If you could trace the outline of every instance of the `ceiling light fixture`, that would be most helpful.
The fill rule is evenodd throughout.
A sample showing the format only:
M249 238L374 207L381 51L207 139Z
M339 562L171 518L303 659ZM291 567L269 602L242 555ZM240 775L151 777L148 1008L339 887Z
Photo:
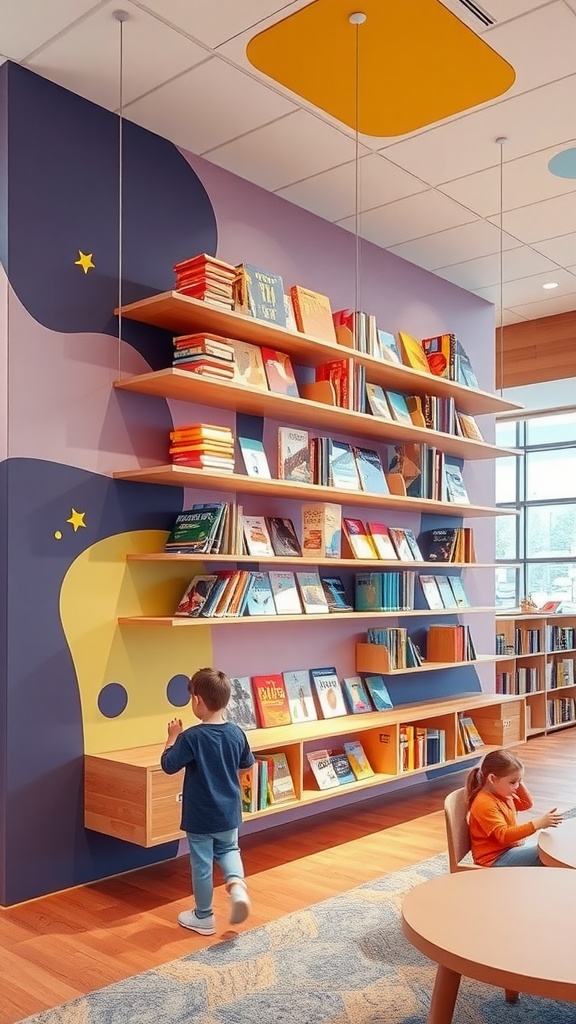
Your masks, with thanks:
M504 348L503 325L503 150L504 146L508 140L507 137L501 136L496 138L496 144L500 146L499 183L500 198L499 209L499 226L500 236L499 259L499 332L500 342L499 363L500 391L501 397L503 394L504 378Z
M559 287L558 282L547 282L542 285L542 288L547 290L551 290L556 288Z

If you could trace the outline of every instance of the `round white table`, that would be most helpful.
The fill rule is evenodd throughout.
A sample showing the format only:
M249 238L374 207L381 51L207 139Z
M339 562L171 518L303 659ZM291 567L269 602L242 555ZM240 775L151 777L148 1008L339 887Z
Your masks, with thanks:
M576 1002L576 872L569 870L543 871L541 867L512 867L460 872L439 877L416 886L405 895L402 910L402 927L407 938L418 950L438 964L438 969L427 1024L451 1024L461 976L499 987L511 993L523 992L537 996Z
M555 828L540 830L538 837L538 846L540 859L545 866L571 868L576 870L576 817L563 822Z

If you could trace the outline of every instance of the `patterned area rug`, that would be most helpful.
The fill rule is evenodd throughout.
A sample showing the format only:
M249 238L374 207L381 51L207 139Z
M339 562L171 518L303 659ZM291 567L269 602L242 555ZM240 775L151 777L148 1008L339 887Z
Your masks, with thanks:
M413 886L447 871L447 857L440 855L238 936L27 1019L25 1024L295 1024L425 1024L436 968L407 942L401 930L400 911L404 893ZM522 994L517 1005L505 1004L503 992L463 978L453 1024L575 1024L576 1005L539 999Z

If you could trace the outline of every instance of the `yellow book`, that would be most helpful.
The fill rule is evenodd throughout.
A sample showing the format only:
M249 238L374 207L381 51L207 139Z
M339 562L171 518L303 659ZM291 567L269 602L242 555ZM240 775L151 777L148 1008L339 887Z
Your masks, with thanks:
M400 330L399 335L401 346L403 362L408 366L425 373L430 374L430 368L425 354L420 342L416 339Z

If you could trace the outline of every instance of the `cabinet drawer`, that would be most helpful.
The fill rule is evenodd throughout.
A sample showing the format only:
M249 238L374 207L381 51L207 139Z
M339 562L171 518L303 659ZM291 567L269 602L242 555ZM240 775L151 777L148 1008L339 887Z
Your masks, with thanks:
M150 785L148 799L147 845L155 845L181 837L185 834L180 831L182 791L184 773L180 772L175 775L168 775L159 769L150 772Z

